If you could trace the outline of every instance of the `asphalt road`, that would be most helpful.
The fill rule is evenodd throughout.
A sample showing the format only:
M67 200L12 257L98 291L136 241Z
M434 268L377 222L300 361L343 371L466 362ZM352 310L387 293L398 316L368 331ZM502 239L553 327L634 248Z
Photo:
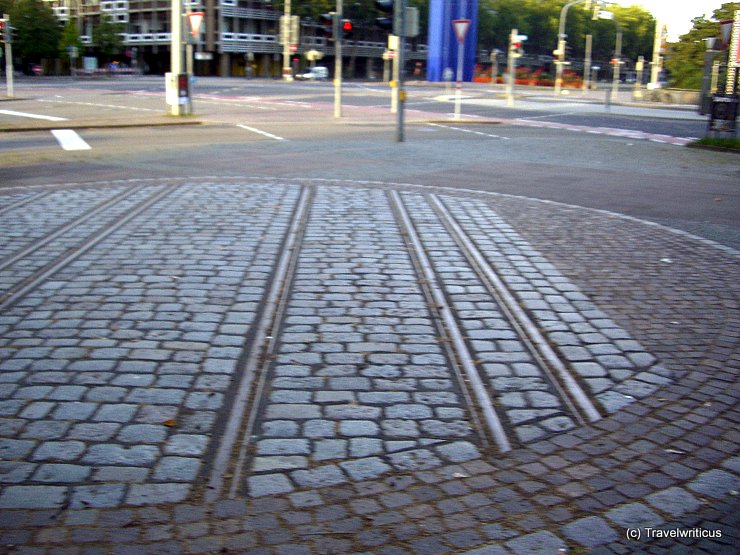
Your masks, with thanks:
M405 143L395 142L395 116L388 113L389 95L383 83L348 83L344 88L342 119L332 117L333 88L330 83L291 83L229 79L198 79L195 90L195 117L204 124L183 126L85 129L78 132L91 149L66 152L48 130L0 135L0 183L14 185L153 177L232 175L276 176L409 183L501 192L617 212L682 229L736 248L740 245L740 197L737 186L740 169L736 155L691 149L670 143L702 135L705 121L693 112L617 105L607 110L602 104L570 98L555 102L544 97L518 98L512 110L495 92L480 86L466 91L461 122L451 120L452 105L441 86L410 85ZM17 101L0 103L0 110L66 118L72 123L87 119L160 119L165 108L162 78L94 80L28 80L17 83ZM32 120L0 112L0 125ZM62 128L70 124L61 121L50 124Z

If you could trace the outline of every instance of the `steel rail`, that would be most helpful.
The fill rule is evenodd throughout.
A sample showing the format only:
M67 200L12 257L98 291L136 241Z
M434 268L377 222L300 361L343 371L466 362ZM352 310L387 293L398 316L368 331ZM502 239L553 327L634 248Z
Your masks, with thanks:
M95 235L90 236L81 244L60 256L33 274L10 289L4 296L0 297L0 309L6 309L12 306L47 279L74 261L97 245L172 192L175 189L171 186L163 189L143 201L126 213L97 231Z
M436 274L400 196L397 191L389 191L393 207L399 217L402 231L406 235L424 276L425 283L434 301L436 311L443 322L448 336L454 349L454 353L464 372L478 407L481 411L489 432L502 453L512 450L511 444L496 412L491 399L479 374L478 370L454 315L449 307L442 288L438 282Z
M492 268L481 252L437 196L433 194L427 197L441 221L446 225L452 236L461 247L473 266L479 273L509 320L539 364L581 425L601 419L601 415L562 361L555 352L537 326L530 318Z
M206 502L212 502L221 497L230 470L229 499L237 495L251 437L252 428L257 415L261 393L264 387L271 354L276 346L276 331L287 300L288 291L299 252L299 248L306 225L308 211L313 197L313 188L304 188L295 208L291 225L285 237L281 251L281 255L272 278L272 284L262 303L262 307L252 339L244 349L245 357L240 360L237 370L241 377L234 395L225 428L214 456L206 486L205 497ZM237 441L241 436L241 441L237 448ZM256 379L257 385L253 387Z

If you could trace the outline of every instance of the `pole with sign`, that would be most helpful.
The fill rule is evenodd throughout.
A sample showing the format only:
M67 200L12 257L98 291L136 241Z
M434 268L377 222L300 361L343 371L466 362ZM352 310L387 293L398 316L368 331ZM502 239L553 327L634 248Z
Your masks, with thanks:
M471 19L459 19L451 21L453 26L458 43L457 71L456 74L456 93L455 104L454 119L459 120L461 116L462 90L463 73L464 49L465 38L471 22Z
M727 67L727 78L725 90L726 94L730 95L735 94L736 88L737 69L740 67L740 10L735 10L734 15Z
M172 0L171 5L171 50L170 54L171 62L170 72L174 77L166 75L166 97L177 102L169 102L171 109L171 115L178 116L183 115L183 105L179 100L178 85L178 77L182 72L182 0Z
M14 75L12 47L12 27L9 15L8 14L4 14L0 31L3 35L4 41L4 45L6 80L6 95L9 99L14 97Z

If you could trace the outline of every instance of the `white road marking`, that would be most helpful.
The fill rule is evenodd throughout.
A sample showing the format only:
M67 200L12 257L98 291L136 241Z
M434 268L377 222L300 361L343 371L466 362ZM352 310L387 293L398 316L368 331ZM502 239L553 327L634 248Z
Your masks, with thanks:
M479 131L475 131L458 127L451 126L434 123L429 123L430 126L443 128L462 132L493 138L505 140L510 140L510 138L508 137L485 133Z
M279 141L283 141L288 140L284 138L255 128L240 124L237 124L237 126L248 131L259 134L266 137Z
M67 118L52 116L20 112L9 110L0 110L0 114L37 119L45 120L50 121L66 121Z
M162 112L162 110L147 108L131 106L107 104L87 102L78 101L62 100L37 99L39 102L56 103L78 105L94 107L112 108L118 110L128 110L152 112Z
M69 129L59 129L50 131L57 140L62 148L69 151L74 150L88 150L92 148L73 130Z

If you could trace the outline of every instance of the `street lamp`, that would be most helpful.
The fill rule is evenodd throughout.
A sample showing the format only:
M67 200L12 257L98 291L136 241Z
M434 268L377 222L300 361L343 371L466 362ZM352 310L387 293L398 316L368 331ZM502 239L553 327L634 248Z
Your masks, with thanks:
M566 65L565 56L566 42L565 25L568 9L575 4L586 2L588 0L573 0L562 8L560 15L558 35L558 42L556 50L552 53L558 58L555 62L556 66L556 76L554 92L556 96L560 96L563 79L563 65Z

